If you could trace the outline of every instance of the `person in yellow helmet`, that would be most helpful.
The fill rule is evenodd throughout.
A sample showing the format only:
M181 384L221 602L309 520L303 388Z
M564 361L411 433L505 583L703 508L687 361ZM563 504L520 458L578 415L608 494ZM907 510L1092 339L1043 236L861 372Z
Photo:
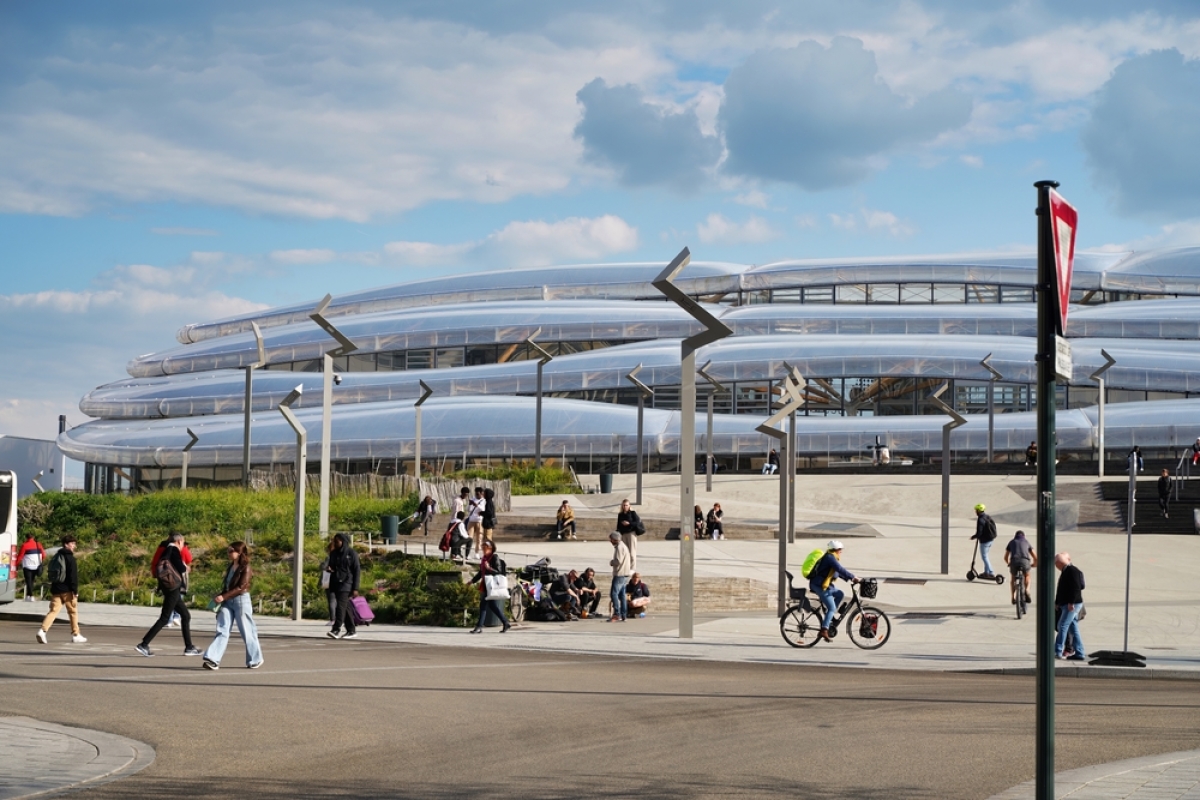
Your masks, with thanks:
M989 557L990 550L998 534L994 520L987 514L985 505L981 503L974 506L977 517L976 533L970 538L978 541L979 551L984 566L984 573L981 577L985 579L994 579L995 577Z

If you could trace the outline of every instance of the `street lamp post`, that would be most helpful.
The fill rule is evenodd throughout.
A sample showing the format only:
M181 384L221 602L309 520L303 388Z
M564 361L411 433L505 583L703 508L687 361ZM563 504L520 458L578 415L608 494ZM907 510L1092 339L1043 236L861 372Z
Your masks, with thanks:
M1102 348L1100 353L1105 359L1106 363L1091 374L1090 378L1098 383L1098 415L1097 419L1098 427L1098 477L1105 478L1105 380L1104 375L1116 362L1114 358Z
M797 370L791 374L785 374L783 385L782 407L755 429L779 441L781 470L788 454L789 446L789 433L774 427L804 402L802 391L804 384ZM777 615L782 617L787 605L787 540L788 519L790 512L788 505L788 485L784 476L787 472L781 472L779 487L778 572L778 588Z
M258 358L256 363L244 366L245 374L243 435L243 472L242 476L243 488L248 490L250 486L251 444L251 426L253 375L253 369L266 365L265 346L261 330L257 322L252 321L251 325L256 339Z
M637 378L637 375L644 366L640 363L624 377L633 383L638 391L637 438L636 492L635 499L635 505L642 505L644 451L644 440L643 429L645 400L653 397L654 393L652 389Z
M186 430L191 440L184 447L182 453L181 484L181 489L187 489L188 474L190 463L190 451L197 442L199 437L188 427Z
M542 423L543 391L543 366L554 358L533 339L540 332L540 328L526 340L526 344L536 351L540 356L537 363L536 380L535 447L535 467L541 468L542 463Z
M950 486L950 434L952 430L965 424L968 421L940 398L950 384L944 382L928 399L930 403L953 419L943 426L942 441L942 483L941 506L941 574L945 575L949 574L949 508Z
M328 293L309 316L312 320L338 342L340 346L324 353L322 361L323 385L322 424L319 509L319 533L324 539L328 534L330 460L332 448L331 435L331 421L332 387L335 379L332 362L333 358L345 355L358 349L356 345L323 316L333 296Z
M421 476L421 459L422 429L421 425L422 419L422 406L425 402L432 395L433 391L423 380L419 380L419 384L422 390L422 394L415 403L415 476L419 480Z
M293 589L293 606L292 619L299 621L302 617L302 604L305 496L306 492L307 432L305 428L296 417L290 407L302 395L302 385L297 385L280 404L279 410L296 434L297 444L295 463L295 476L294 549Z
M991 352L979 362L992 375L989 379L987 404L988 414L987 464L993 463L994 457L994 397L995 383L1002 378L1002 374L990 365Z
M693 639L694 563L694 539L692 535L695 481L695 413L696 397L695 351L700 347L731 334L732 330L674 284L673 280L690 262L690 251L685 247L652 282L657 289L704 326L704 330L681 341L680 480L680 566L679 589L679 637L685 639Z
M697 374L708 382L707 401L706 457L706 492L711 493L714 468L713 439L714 397L717 392L724 391L725 387L706 371L711 364L711 360L697 369Z

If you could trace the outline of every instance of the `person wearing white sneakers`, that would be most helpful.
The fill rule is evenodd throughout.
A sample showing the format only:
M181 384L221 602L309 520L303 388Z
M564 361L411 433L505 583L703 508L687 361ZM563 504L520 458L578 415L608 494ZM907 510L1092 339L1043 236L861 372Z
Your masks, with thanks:
M84 643L88 640L82 635L79 627L77 606L78 584L77 567L74 554L77 544L75 536L67 533L62 540L62 546L51 560L48 569L48 576L51 582L51 590L52 598L49 612L43 620L36 636L37 642L47 644L47 634L60 609L66 608L72 631L72 643Z

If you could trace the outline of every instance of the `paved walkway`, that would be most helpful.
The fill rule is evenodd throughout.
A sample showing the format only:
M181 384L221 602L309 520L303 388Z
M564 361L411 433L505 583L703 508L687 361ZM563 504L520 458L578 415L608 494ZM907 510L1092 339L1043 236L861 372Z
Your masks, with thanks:
M102 784L131 775L150 765L156 757L153 748L143 743L104 732L57 725L23 717L0 717L0 762L5 773L0 781L0 800L12 800L53 795L69 790Z
M893 619L891 639L877 652L860 651L843 638L808 650L792 650L781 639L773 612L697 613L693 639L679 639L677 612L654 608L649 617L614 625L595 620L564 624L525 624L505 636L469 636L465 630L377 625L360 629L360 639L443 646L532 650L646 657L888 669L1033 673L1036 644L1034 619L1015 620L1006 587L963 579L971 557L972 505L981 500L997 511L1023 503L1012 487L1029 476L955 478L949 576L940 574L940 476L880 476L805 476L798 495L797 526L869 526L877 535L871 538L846 538L846 564L857 574L884 578L876 601ZM1194 579L1194 564L1200 561L1200 537L1139 534L1132 545L1129 648L1146 656L1147 669L1111 668L1057 662L1058 676L1200 680L1200 586ZM0 799L33 797L134 773L154 760L152 748L120 737L10 717L0 719L0 764L11 765ZM1057 550L1069 549L1087 576L1085 640L1089 651L1123 649L1127 537L1110 532L1062 531L1057 535ZM1085 798L1200 798L1200 751L1136 759L1057 774L1056 797L1078 800ZM778 542L695 542L696 577L738 577L760 582L770 593L778 571ZM718 499L729 517L769 522L778 491L774 478L717 475L711 496L698 480L697 497L704 505ZM612 551L607 542L502 544L511 567L550 554L562 569L593 566L603 575ZM129 648L159 615L156 608L118 606L81 602L81 625L130 628ZM647 541L639 545L638 568L653 589L654 578L678 575L677 542ZM647 475L642 515L668 518L678 511L678 476ZM632 496L633 476L616 476L615 494L579 496L571 501L578 513L613 516L622 497ZM322 637L328 628L322 621L259 617L263 636ZM33 641L34 624L45 612L45 603L16 602L0 610L0 618L28 621ZM562 498L514 498L521 513L553 513ZM825 539L800 536L789 552L788 564L794 573L807 552ZM50 630L51 647L71 647L65 617ZM994 800L1034 797L1032 782L995 796ZM214 616L197 611L192 625L201 635L214 629ZM1001 524L999 550L1015 528Z

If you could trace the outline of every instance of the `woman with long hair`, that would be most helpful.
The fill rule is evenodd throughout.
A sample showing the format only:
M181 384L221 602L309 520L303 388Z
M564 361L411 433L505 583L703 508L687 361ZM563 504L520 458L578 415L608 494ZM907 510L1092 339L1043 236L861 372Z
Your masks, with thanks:
M228 644L234 621L245 644L247 668L254 669L261 667L264 661L252 612L252 603L249 591L251 578L250 557L249 549L245 543L239 541L230 544L227 550L229 561L222 584L221 592L214 597L214 602L218 604L217 613L216 636L205 652L202 664L205 669L217 670Z
M489 609L501 622L503 626L501 632L506 633L511 627L504 610L502 601L489 599L486 578L490 575L505 575L505 568L495 551L495 544L489 540L484 540L479 570L471 581L472 585L479 582L481 594L479 616L476 627L470 633L482 633L486 614Z

